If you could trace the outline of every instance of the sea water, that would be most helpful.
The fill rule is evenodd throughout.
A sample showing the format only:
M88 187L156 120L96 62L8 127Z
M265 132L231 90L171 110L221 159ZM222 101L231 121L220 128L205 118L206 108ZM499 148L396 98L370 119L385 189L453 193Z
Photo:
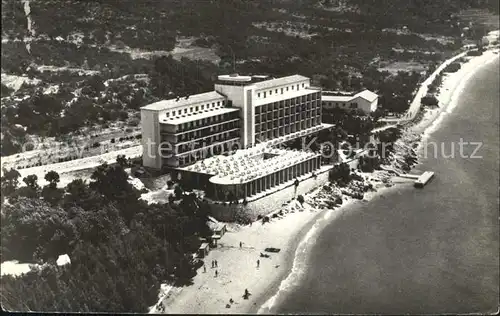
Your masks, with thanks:
M454 109L443 118L439 125L427 138L427 143L436 142L438 154L434 155L434 147L428 147L428 153L416 169L435 171L435 178L423 189L414 189L412 184L402 185L367 203L358 203L332 221L323 229L310 249L300 279L288 283L295 284L273 298L271 311L278 313L364 313L394 314L411 313L467 313L496 311L499 297L499 112L499 63L497 59L473 75L460 94ZM483 144L474 155L482 158L474 158L470 155L476 150L477 144L464 145L460 155L459 141Z

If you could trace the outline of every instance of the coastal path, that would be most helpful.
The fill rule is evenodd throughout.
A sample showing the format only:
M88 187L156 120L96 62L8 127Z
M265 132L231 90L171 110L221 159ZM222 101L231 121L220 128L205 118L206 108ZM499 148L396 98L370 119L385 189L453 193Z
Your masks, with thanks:
M390 123L399 123L403 124L414 120L421 108L421 102L422 98L426 96L428 91L428 87L445 68L449 65L454 62L458 59L466 56L468 51L465 51L448 59L439 66L425 81L421 83L419 88L414 98L405 114L399 118L381 118L380 121Z

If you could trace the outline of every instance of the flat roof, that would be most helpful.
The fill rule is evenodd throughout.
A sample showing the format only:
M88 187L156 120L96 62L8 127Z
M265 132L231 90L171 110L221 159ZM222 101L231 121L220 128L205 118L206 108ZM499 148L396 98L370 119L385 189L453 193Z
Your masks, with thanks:
M145 106L140 108L142 110L160 111L162 110L173 109L179 107L200 103L212 101L217 100L224 100L225 98L224 96L215 91L208 92L194 95L190 95L187 100L185 97L181 97L177 102L176 98L172 99L159 101Z
M292 140L298 137L304 136L321 130L330 128L335 125L323 123L322 124L300 131L296 132L257 144L253 147L248 149L241 149L228 156L221 155L217 155L206 159L200 160L189 166L178 168L180 170L208 174L214 176L210 178L211 182L223 184L240 183L242 176L237 175L241 170L246 172L250 170L252 162L261 162L256 164L254 172L260 172L264 171L268 174L274 172L274 167L283 163L287 164L291 161L295 161L292 156L284 156L285 153L296 152L289 150L283 150L272 148L280 143ZM260 157L265 153L278 155L276 157L263 160ZM244 170L238 167L240 161L245 161ZM295 163L299 162L305 156L301 156ZM273 169L263 169L264 166L272 167ZM301 151L297 152L307 154L307 152Z
M180 116L174 117L163 117L158 121L162 124L168 124L177 125L214 116L228 113L237 112L241 109L237 108L231 107L221 107L219 108L214 108L206 110L201 111L190 115L188 114L184 114L183 113L184 117Z
M322 95L321 99L323 100L321 101L325 101L342 102L348 102L354 99L356 97L354 96L338 96Z
M310 78L301 75L295 74L297 75L293 75L279 78L273 79L257 82L254 84L257 90L262 89L270 88L289 84L310 79Z
M254 179L260 178L286 168L320 155L319 153L291 150L270 148L263 151L262 153L273 154L277 156L266 159L257 159L255 157L246 157L246 159L236 158L232 156L228 156L228 160L224 161L218 161L219 165L215 166L215 168L219 167L220 172L209 180L211 182L217 184L234 184L245 183Z
M302 96L316 92L322 91L318 88L311 87L307 87L300 90L293 90L285 92L282 94L274 94L265 98L256 98L253 103L254 106L258 106L275 102L288 99Z

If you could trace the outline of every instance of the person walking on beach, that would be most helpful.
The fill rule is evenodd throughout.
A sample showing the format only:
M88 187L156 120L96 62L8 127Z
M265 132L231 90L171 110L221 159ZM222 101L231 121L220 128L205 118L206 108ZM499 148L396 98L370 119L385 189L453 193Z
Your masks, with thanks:
M257 268L259 268L260 264L260 260L257 260Z
M243 297L246 301L248 299L250 294L248 290L246 288L243 296Z
M203 267L204 273L206 273L206 266L204 264Z
M217 260L214 260L215 265L216 269L218 267L218 263Z
M211 267L214 268L214 260L212 260L211 263Z
M239 244L240 248L242 248L242 244L241 240Z
M218 275L218 271L216 269L215 271L215 277L219 276Z

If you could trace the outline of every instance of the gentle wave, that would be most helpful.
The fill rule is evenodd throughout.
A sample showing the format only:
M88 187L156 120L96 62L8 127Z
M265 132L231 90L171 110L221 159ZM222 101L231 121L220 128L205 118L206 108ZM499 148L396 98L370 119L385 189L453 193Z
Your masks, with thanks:
M309 253L311 248L319 236L319 234L326 224L337 218L343 213L343 209L353 202L353 200L347 200L340 208L327 210L323 217L319 218L314 224L301 241L298 246L295 253L292 269L289 275L282 281L276 294L267 300L258 310L258 314L262 314L270 312L279 297L298 285L300 280L304 275L306 271L307 254Z

